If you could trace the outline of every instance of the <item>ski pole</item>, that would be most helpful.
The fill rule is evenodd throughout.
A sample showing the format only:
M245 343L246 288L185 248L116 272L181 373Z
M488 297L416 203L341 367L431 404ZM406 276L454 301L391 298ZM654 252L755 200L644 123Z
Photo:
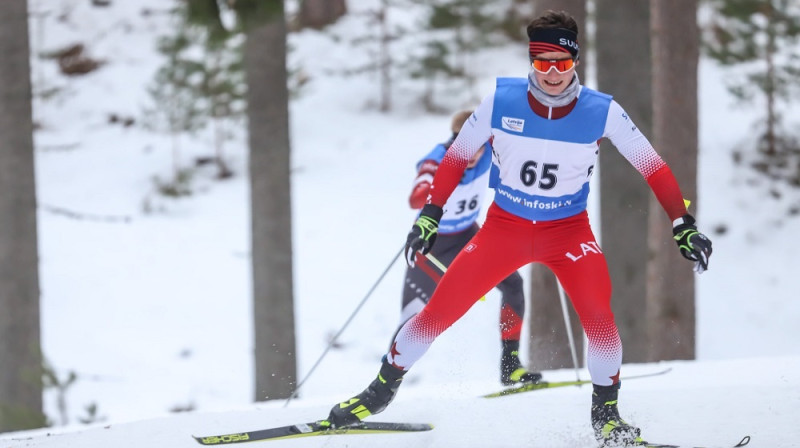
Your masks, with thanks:
M310 377L329 351L334 345L339 337L344 331L365 303L405 249L405 243L398 253L394 256L389 264L351 314L344 324L329 342L325 349L306 375L297 385L294 391L286 401L283 407L287 407L291 400L297 396L298 392L302 386Z
M576 351L575 342L573 336L571 322L568 311L566 302L565 293L560 281L556 279L560 299L562 311L567 333L569 343L577 380L580 381L579 370Z
M432 253L428 252L425 256L433 265L440 269L443 273L446 272L447 268L444 264L435 257L434 257Z

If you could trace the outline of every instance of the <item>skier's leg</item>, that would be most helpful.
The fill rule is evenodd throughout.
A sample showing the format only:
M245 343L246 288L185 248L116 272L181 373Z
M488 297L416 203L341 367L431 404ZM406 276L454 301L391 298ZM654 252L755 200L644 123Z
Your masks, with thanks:
M501 378L501 383L505 385L512 385L516 383L533 382L538 382L542 376L539 372L528 371L522 364L519 357L520 340L525 307L525 301L522 276L516 270L497 285L502 295L500 315L500 328L502 351L500 364Z
M399 324L390 341L394 340L402 326L415 315L419 313L429 300L444 273L426 259L420 257L414 266L406 268L402 298L402 305ZM477 231L478 228L476 224L474 227L455 234L440 234L431 253L436 259L446 266L450 265L458 253Z
M465 313L483 295L493 287L503 278L527 262L527 252L521 249L525 245L516 245L510 230L498 231L501 225L494 226L488 218L486 224L457 256L440 282L429 302L422 311L405 324L395 339L395 343L386 358L389 362L405 370L411 367L425 352L436 337L447 329Z
M413 267L408 267L405 274L402 298L402 306L400 316L400 324L397 330L409 319L423 308L430 298L434 291L439 277L435 279L421 268L420 262Z
M588 339L588 366L593 384L591 422L597 439L608 446L622 446L641 441L639 428L630 425L621 418L618 411L619 374L622 360L622 346L611 308L611 283L605 258L591 231L587 220L575 219L569 225L559 231L557 238L563 243L560 256L551 257L547 264L559 279L578 314ZM561 232L571 228L569 233Z
M421 311L402 326L389 351L384 357L377 377L363 392L333 407L329 416L329 422L334 426L343 426L359 422L368 416L382 411L393 399L405 373L425 352L435 338L462 316L477 300L498 282L522 265L530 262L532 244L524 244L526 221L513 220L504 212L492 212L493 207L487 216L486 224L458 255L445 273L429 302ZM494 215L503 215L505 219L493 219Z
M500 322L501 340L520 340L525 308L525 301L522 278L518 272L515 271L496 286L502 296L501 307Z
M611 385L617 382L622 359L622 347L610 303L611 295L611 283L605 258L589 226L588 219L585 213L556 222L542 234L548 236L537 241L539 252L542 256L541 260L554 272L570 299L581 321L588 340L588 368L594 384Z

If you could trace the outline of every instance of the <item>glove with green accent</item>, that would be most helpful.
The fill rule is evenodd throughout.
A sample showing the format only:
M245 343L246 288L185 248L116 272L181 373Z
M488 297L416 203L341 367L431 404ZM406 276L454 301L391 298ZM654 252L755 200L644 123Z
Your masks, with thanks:
M708 269L708 262L712 252L712 242L703 234L698 231L695 225L695 220L692 216L687 214L674 221L673 226L673 235L681 253L686 258L695 262L694 271L701 274Z
M416 253L419 252L426 255L430 251L435 241L438 231L439 222L443 214L442 208L432 204L426 204L423 208L417 220L408 235L405 248L405 256L408 266L413 267L415 263Z

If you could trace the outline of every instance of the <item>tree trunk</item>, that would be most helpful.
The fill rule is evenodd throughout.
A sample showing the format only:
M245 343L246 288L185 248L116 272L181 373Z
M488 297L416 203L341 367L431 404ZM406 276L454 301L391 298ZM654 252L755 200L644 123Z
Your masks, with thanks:
M0 329L0 432L42 427L45 423L42 407L42 360L40 346L40 334L38 260L34 157L28 34L28 13L26 0L5 0L0 5L0 52L4 60L4 67L0 74L0 230Z
M602 140L599 157L601 233L600 239L608 264L613 287L612 306L624 349L623 362L641 362L647 360L649 347L646 335L645 313L648 215L651 192L643 178L619 153L608 140ZM641 0L596 0L596 49L598 90L612 95L646 136L652 136L652 120L649 3ZM618 25L625 22L624 28Z
M766 64L765 83L763 88L767 102L766 106L767 112L765 140L766 138L766 145L761 147L765 149L766 156L780 160L779 153L784 152L783 148L777 148L777 136L778 114L776 108L776 88L778 84L776 81L777 76L775 62L775 55L777 51L776 37L776 29L772 26L767 27L767 39L765 55L764 55ZM767 16L771 19L775 12L770 5Z
M542 265L534 264L531 269L530 305L528 309L530 338L529 357L531 368L541 370L573 367L573 363L565 326L555 277L549 269ZM579 42L581 46L581 62L578 66L578 73L582 80L585 73L587 47L586 22L586 9L585 0L538 0L536 4L535 17L549 9L566 11L574 17L579 26ZM574 308L570 306L569 311L579 364L583 366L583 331Z
M345 0L303 0L300 7L299 16L299 20L301 27L309 27L319 29L334 22L340 17L346 13L346 5Z
M379 39L380 45L380 51L377 56L380 76L380 97L381 95L380 108L381 113L391 111L392 105L391 91L392 83L391 69L393 64L392 55L390 48L392 37L388 21L389 5L388 0L382 0L380 8L376 15L380 30L380 35Z
M245 50L249 132L252 229L253 296L255 340L256 400L286 398L292 394L296 385L296 353L293 305L292 240L290 181L290 154L286 57L286 27L282 2L263 2L259 0L250 0L251 23L247 26Z
M697 0L664 1L651 0L651 25L653 68L653 144L671 168L677 179L684 197L691 200L697 205L696 169L697 165L698 127L697 71L699 54L699 33L696 21ZM653 344L650 360L695 359L695 319L694 276L691 269L692 264L681 257L672 238L671 223L654 197L650 207L648 246L650 253L647 276L647 324Z

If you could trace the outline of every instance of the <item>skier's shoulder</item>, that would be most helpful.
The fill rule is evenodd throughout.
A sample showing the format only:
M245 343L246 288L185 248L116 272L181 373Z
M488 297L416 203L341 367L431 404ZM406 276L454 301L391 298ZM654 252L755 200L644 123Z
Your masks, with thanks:
M495 93L499 90L510 88L518 88L522 87L527 90L528 81L527 78L519 77L497 77L495 83Z
M583 96L600 99L609 102L613 99L613 95L609 94L584 86L586 85L581 85L580 96L583 97Z

